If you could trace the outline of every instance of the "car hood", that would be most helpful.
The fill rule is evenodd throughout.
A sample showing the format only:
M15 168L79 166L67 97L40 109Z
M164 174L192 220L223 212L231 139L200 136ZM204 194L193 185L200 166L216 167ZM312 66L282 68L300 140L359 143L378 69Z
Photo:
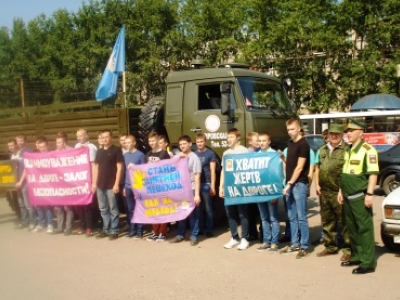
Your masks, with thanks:
M383 201L382 205L391 205L400 206L400 187L398 188L397 188L388 195Z

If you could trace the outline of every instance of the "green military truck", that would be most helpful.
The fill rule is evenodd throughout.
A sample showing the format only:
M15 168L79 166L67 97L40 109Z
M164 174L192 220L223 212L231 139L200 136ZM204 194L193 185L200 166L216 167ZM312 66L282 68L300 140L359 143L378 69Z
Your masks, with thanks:
M88 131L91 141L96 143L99 130L110 129L116 138L119 134L130 132L136 135L142 149L146 150L146 137L152 130L169 137L172 151L178 151L177 141L180 135L186 134L194 138L195 134L201 132L207 136L207 144L221 159L223 151L227 149L226 132L231 128L237 128L242 134L242 145L246 144L245 138L247 132L254 131L258 132L265 131L270 133L273 147L283 149L288 139L285 123L287 119L295 115L293 103L288 97L284 83L278 79L260 72L250 70L243 65L232 64L213 68L197 68L185 71L170 72L167 78L165 95L152 98L141 108L129 108L119 99L110 107L95 101L89 101L52 105L7 109L0 111L0 152L4 158L7 154L6 140L21 133L26 135L28 144L32 149L37 136L45 136L53 143L57 132L63 131L68 134L71 146L75 143L75 133L78 128L84 128Z

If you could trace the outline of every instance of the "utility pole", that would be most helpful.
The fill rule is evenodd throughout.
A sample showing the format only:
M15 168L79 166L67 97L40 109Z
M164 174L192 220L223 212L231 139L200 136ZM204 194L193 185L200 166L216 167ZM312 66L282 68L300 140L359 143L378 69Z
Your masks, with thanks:
M24 85L22 75L20 78L20 84L21 98L21 102L23 109L25 106L24 91Z

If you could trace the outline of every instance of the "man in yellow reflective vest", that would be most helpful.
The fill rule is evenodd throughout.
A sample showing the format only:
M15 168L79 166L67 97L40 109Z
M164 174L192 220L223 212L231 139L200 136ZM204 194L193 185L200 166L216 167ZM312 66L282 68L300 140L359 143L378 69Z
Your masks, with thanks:
M351 272L354 274L365 274L374 272L376 267L375 252L375 245L372 208L373 204L373 194L377 180L377 176L379 172L377 151L371 146L363 141L362 137L365 125L354 120L350 119L347 129L349 143L351 143L351 147L345 152L343 171L341 178L341 187L338 194L338 200L340 204L344 204L344 212L349 235L352 253L350 260L341 263L341 266L359 266Z

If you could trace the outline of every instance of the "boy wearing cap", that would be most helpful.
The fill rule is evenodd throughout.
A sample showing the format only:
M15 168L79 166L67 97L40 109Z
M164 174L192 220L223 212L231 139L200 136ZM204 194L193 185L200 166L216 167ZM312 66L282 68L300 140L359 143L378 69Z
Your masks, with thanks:
M316 167L315 178L316 193L320 198L321 215L324 237L324 243L325 249L321 252L317 253L317 257L322 257L332 255L338 253L337 237L338 233L338 228L337 224L339 225L340 233L343 238L344 243L342 247L343 254L340 261L349 261L351 254L350 243L342 207L337 201L337 196L340 186L340 177L343 169L344 159L344 155L348 148L348 146L343 139L343 127L339 124L331 124L328 131L328 142L319 149Z
M347 127L348 139L352 145L345 153L343 170L341 176L341 182L340 189L338 193L338 202L344 205L344 213L349 234L352 251L351 256L349 260L341 263L343 267L360 265L351 272L354 274L364 274L374 272L376 267L374 230L372 204L373 206L373 195L379 170L376 150L370 145L364 142L362 138L365 125L351 119Z

